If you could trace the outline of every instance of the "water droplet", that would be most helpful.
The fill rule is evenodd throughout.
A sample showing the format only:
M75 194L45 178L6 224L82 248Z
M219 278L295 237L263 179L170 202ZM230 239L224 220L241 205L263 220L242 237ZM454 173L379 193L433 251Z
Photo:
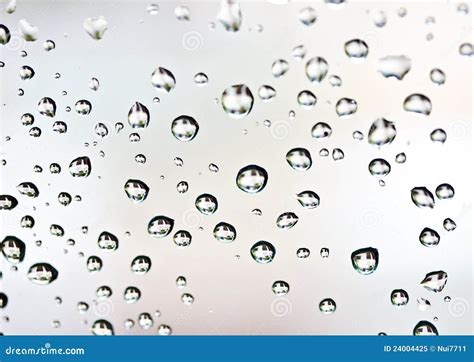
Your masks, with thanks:
M273 62L271 69L272 73L275 78L277 78L281 77L288 72L289 68L289 65L287 61L283 59L277 59L277 60Z
M77 113L83 115L87 115L91 112L92 108L92 107L91 103L87 100L78 100L75 105L75 109Z
M99 87L100 84L98 79L93 77L94 78L91 78L88 85L91 90L96 91L100 88Z
M280 280L276 281L272 284L272 292L277 296L283 296L289 293L290 287L288 283L284 281Z
M446 272L442 271L435 271L427 274L420 284L425 288L430 291L435 292L441 292L444 288L447 282L448 278L448 276Z
M107 136L109 131L108 130L107 126L103 123L97 123L94 128L94 131L96 135L102 138L106 137Z
M108 28L108 23L104 17L102 16L98 16L100 17L91 17L84 20L83 25L84 30L88 33L91 38L95 40L99 40L103 37L105 32Z
M336 107L336 112L340 118L348 118L357 112L358 106L357 102L353 99L347 98L342 98L337 102Z
M439 68L435 68L430 71L430 78L432 82L438 85L441 85L445 83L446 79L445 73L440 69Z
M377 69L384 77L389 78L394 78L398 80L402 80L406 74L410 71L411 67L411 59L403 55L390 55L379 59L377 65Z
M451 231L455 230L457 226L455 222L451 219L450 218L446 218L443 222L443 226L446 231Z
M270 263L274 258L276 253L276 251L274 247L271 243L262 240L256 243L251 247L250 252L252 257L257 263L264 264Z
M324 58L320 57L314 57L309 60L306 64L305 69L306 74L309 80L313 83L318 83L322 81L326 76L328 72L329 67L327 62Z
M310 255L310 250L306 248L299 248L296 253L296 256L301 259L304 259L309 257Z
M21 80L28 80L34 77L35 73L35 71L30 67L25 65L20 68L20 72L19 72Z
M193 117L184 115L178 117L172 122L171 129L173 135L177 139L183 142L189 142L195 138L199 130L199 125Z
M311 191L304 191L297 194L297 199L301 206L306 209L313 209L319 206L320 202L320 198L319 197L315 192Z
M13 264L17 264L23 261L25 255L26 247L25 243L19 239L13 236L6 236L2 242L1 241L0 248L2 253L9 263Z
M345 43L344 48L346 55L352 59L357 59L366 58L368 54L369 51L368 46L366 42L360 39L353 39Z
M328 258L329 256L329 249L327 248L321 248L320 253L321 257L324 258Z
M424 311L428 310L431 306L431 305L430 301L424 298L419 298L418 300L417 298L417 302L418 308L419 310Z
M99 257L95 256L90 256L87 260L87 265L86 263L87 269L90 273L95 273L101 270L103 265L103 263L101 259Z
M298 45L293 48L291 53L293 58L300 60L301 60L305 57L306 53L306 47L303 45Z
M29 130L29 135L36 138L41 136L41 129L37 127L34 127Z
M459 48L459 53L463 56L472 56L473 54L473 45L469 43L462 43Z
M183 5L180 5L175 8L174 13L177 19L177 20L184 21L189 21L190 19L190 12L188 7Z
M182 194L187 192L189 187L187 182L186 181L182 181L178 183L176 188L177 188L178 193L180 193Z
M58 200L61 205L66 206L70 204L72 200L72 198L70 194L65 192L60 192L58 196Z
M148 5L146 9L147 11L150 15L154 15L158 14L159 9L159 5L154 3L149 5Z
M173 332L172 331L171 327L167 325L161 324L158 328L157 333L162 336L169 335Z
M354 131L352 135L354 140L360 141L364 139L364 136L362 132L358 131Z
M430 99L425 96L421 94L412 94L406 98L403 104L404 110L408 112L412 112L421 114L427 116L431 113L432 105Z
M294 148L287 153L286 158L288 163L294 170L299 171L306 171L311 167L312 163L312 159L310 153L306 149L302 148Z
M81 157L79 157L70 162L69 169L69 171L73 177L88 177L91 171L91 163L89 158L85 156Z
M435 230L428 228L425 227L420 234L419 239L419 240L423 246L428 247L432 247L438 245L440 241L440 236Z
M425 187L416 187L411 190L411 197L413 202L417 207L422 208L433 208L435 204L434 198L432 193Z
M323 299L319 304L319 307L320 311L324 314L331 314L335 312L336 308L336 304L334 300L330 298L325 298L327 299Z
M378 158L379 159L375 159L370 162L368 167L370 172L373 176L378 176L382 177L387 175L389 174L391 170L391 166L390 165L386 160Z
M21 116L21 121L22 125L27 126L29 126L33 124L34 122L34 117L33 115L29 113L26 113Z
M213 196L209 194L202 194L196 198L195 205L198 210L203 214L206 215L211 215L215 213L218 207L218 203L216 198Z
M317 19L317 15L315 10L311 7L307 7L300 10L298 18L304 25L309 26L315 23Z
M98 241L98 245L101 250L106 251L114 251L119 248L118 247L119 243L118 238L114 235L108 232L104 231L99 236Z
M265 102L271 101L276 95L276 92L274 88L268 85L262 85L258 90L258 94L261 100Z
M268 180L268 175L265 169L259 166L255 165L249 165L239 170L236 179L236 183L239 188L243 191L249 193L257 193L264 189Z
M20 19L18 25L19 23L19 29L20 33L25 40L28 41L36 41L38 37L39 33L39 29L35 26L24 19Z
M446 184L441 184L437 187L435 192L437 197L440 199L444 200L445 199L450 199L454 196L455 192L453 187L449 184L448 184L444 183Z
M220 10L215 18L224 26L225 30L231 32L235 32L239 30L241 26L242 20L242 15L241 11L240 4L234 0L221 0Z
M111 323L105 320L101 319L94 322L91 329L93 335L100 336L110 336L114 335L114 331L113 327Z
M26 196L34 198L38 196L39 195L39 191L37 187L33 183L29 182L23 182L16 186L19 193Z
M247 86L243 84L239 84L228 87L223 93L221 98L221 102L224 110L230 117L238 119L247 116L250 112L252 108L254 100L253 94Z
M38 263L31 266L28 271L28 279L32 282L36 284L43 285L47 285L54 281L57 278L58 274L57 270L51 265L47 263Z
M297 97L298 104L304 109L307 110L311 110L314 106L316 104L317 100L316 96L311 92L307 90L300 92Z
M33 228L35 224L35 221L33 217L29 215L24 215L26 216L23 216L20 222L20 226L23 228Z
M202 73L198 73L194 76L194 80L195 84L201 87L207 85L208 83L208 78L206 74L201 72Z
M387 21L387 16L385 12L381 10L375 9L371 11L371 17L374 24L375 25L378 27L383 27L386 25Z
M286 212L280 215L279 215L277 219L276 224L280 229L289 229L293 227L297 223L299 219L297 215L295 213L291 212Z
M374 121L369 130L368 137L368 142L373 145L379 146L379 147L384 145L389 144L396 138L397 132L394 123L383 118L379 118L375 121Z
M402 152L402 153L397 154L395 158L395 161L400 164L401 164L405 163L406 159L406 157L405 153Z
M151 260L149 257L141 255L134 258L131 264L131 269L135 275L143 275L147 273L150 270L151 266Z
M223 222L219 222L215 227L213 231L214 236L218 241L223 242L229 243L234 241L236 237L236 231L234 227L230 224Z
M56 46L54 41L50 40L46 40L43 45L43 49L44 47L45 51L49 51L48 52L55 49Z
M436 143L443 143L446 141L447 137L447 136L446 132L442 129L438 128L438 129L433 130L430 135L431 141L435 142Z
M124 297L125 301L127 304L131 304L135 303L140 299L141 295L141 293L139 289L135 287L131 286L130 286L126 288L124 292Z
M44 115L48 117L54 117L56 112L56 104L53 99L52 99L48 97L44 97L39 101L38 106L38 110L41 115Z
M11 38L11 34L10 31L5 25L1 24L0 25L0 44L5 45L9 42Z
M421 321L416 324L416 325L413 330L413 335L418 336L437 336L438 332L435 326L431 323L427 321Z
M407 292L405 290L401 289L396 289L391 292L391 303L395 306L399 307L407 305L409 301L409 296Z
M145 200L147 196L149 191L149 187L142 181L133 179L129 179L125 184L124 189L129 199L133 201L135 203L139 203Z
M188 231L182 230L180 230L176 232L173 237L173 240L176 245L180 247L186 247L190 245L192 240L192 236Z
M169 218L165 216L156 216L152 218L148 224L148 232L152 237L156 238L160 238L165 237L171 233L174 224L174 220Z
M152 73L151 78L151 82L153 86L159 90L164 93L168 93L176 87L176 81L174 76L169 70L162 67L157 67Z
M318 139L322 139L330 137L332 133L332 129L327 123L321 122L317 122L312 128L311 133L313 138Z
M334 161L336 161L344 159L344 153L341 149L337 148L334 148L332 152L332 157Z
M376 270L379 261L379 257L378 250L369 246L368 248L364 248L354 251L351 255L352 264L355 270L361 274L366 275L372 274Z
M331 75L330 77L329 75L329 82L331 86L336 87L340 87L342 85L342 81L340 77L335 75Z

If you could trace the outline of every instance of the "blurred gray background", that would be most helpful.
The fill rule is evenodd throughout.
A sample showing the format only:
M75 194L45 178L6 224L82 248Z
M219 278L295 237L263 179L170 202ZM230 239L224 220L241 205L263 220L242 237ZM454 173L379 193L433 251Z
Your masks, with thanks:
M0 48L1 135L1 193L15 196L20 203L12 212L2 211L1 239L11 234L26 242L26 257L15 272L2 255L1 290L9 296L8 306L1 310L0 330L5 334L89 334L94 320L105 319L112 323L116 334L156 334L158 324L168 324L176 334L410 334L420 319L434 323L440 334L472 334L472 183L471 132L472 110L472 57L460 56L458 48L462 42L472 42L472 17L458 11L458 2L351 2L335 8L321 2L294 2L282 5L266 2L241 2L243 21L240 31L230 34L216 19L220 2L158 2L159 12L151 16L146 9L150 1L19 1L14 14L0 13L0 22L12 31L11 43ZM256 101L249 117L231 119L215 101L229 85L245 83L253 93ZM146 226L154 215L165 215L175 220L174 231L185 229L192 233L192 245L181 250L172 242L172 235L160 240L149 237ZM420 209L411 202L410 191L415 186L435 187L447 181L456 189L453 200L438 201L432 210ZM235 186L236 171L249 164L259 164L269 172L268 184L260 194L247 195ZM413 66L402 82L382 77L375 67L379 57L403 54L411 58ZM368 144L366 136L371 123L381 116L395 122L398 133L393 143L378 149ZM307 59L322 55L329 63L329 73L342 77L342 87L331 87L327 78L320 84L311 84L303 71ZM350 253L368 245L378 249L381 261L374 275L360 276L351 266ZM147 106L151 114L150 127L139 131L141 142L130 143L127 113L136 100ZM170 132L171 121L182 114L194 116L201 128L196 138L187 144L176 140ZM35 285L26 278L28 267L37 262L49 262L59 271L59 278L48 286ZM313 156L313 166L308 172L296 172L286 163L285 154L293 147L306 147ZM432 99L432 115L425 117L403 111L403 100L412 93L422 93ZM159 66L169 69L176 77L176 88L169 94L158 93L150 84L150 74ZM278 252L272 264L259 265L250 257L250 246L261 239L271 241ZM143 180L151 189L146 201L136 206L128 199L122 187L129 178ZM443 269L450 276L445 289L436 295L419 285L427 273ZM369 57L357 63L346 57L343 44L354 37L364 39L369 47ZM102 40L92 40L82 27L84 19L103 15L110 24ZM200 215L193 205L196 197L204 192L216 196L220 204L217 212L210 216ZM79 156L89 156L93 172L86 179L74 179L67 170L70 161ZM382 188L368 170L370 160L384 157L393 167ZM211 234L219 221L229 222L237 229L237 239L231 244L219 243ZM342 96L357 99L359 111L349 119L339 119L334 106ZM312 211L301 208L294 194L309 189L318 193L322 204ZM119 237L119 249L109 254L98 249L97 238L103 230ZM148 255L154 264L145 276L133 275L129 265L136 255ZM26 43L18 33L18 21L24 18L39 28L39 39ZM439 245L431 249L421 245L417 238L424 227L434 228L442 237ZM39 115L36 103L45 95L54 99L58 107L55 120ZM145 312L153 315L154 327L144 331L138 324L126 331L124 321ZM299 223L291 230L277 229L275 222L279 214L292 211L299 215ZM312 110L302 110L295 98L301 90L311 90L319 100ZM330 123L334 133L322 142L311 138L311 127L318 122ZM39 138L29 136L19 117L29 111L43 132ZM407 306L398 309L390 304L391 290L405 289L411 298ZM33 200L19 194L15 187L26 180L39 187L40 196ZM317 22L308 28L297 19L301 9L310 5L317 11ZM279 58L289 61L289 73L278 79L273 78L270 65ZM274 87L278 94L272 102L264 103L258 98L258 88L265 83ZM128 285L140 288L143 297L135 304L126 304L122 293ZM88 256L97 254L105 264L101 272L91 275L85 267ZM338 308L333 315L322 315L317 306L323 298L334 298ZM276 297L270 288L275 280L287 280L291 289L285 297ZM321 148L342 148L346 158L338 161L318 155ZM87 117L74 112L74 104L82 98L91 101L93 109ZM441 68L446 74L446 84L437 87L428 77L432 68ZM114 290L111 299L94 303L96 289L105 284ZM62 190L83 197L64 208L56 199ZM448 136L445 144L433 144L429 135L436 128L443 128ZM384 10L388 24L380 28L373 24L372 10ZM18 74L21 65L29 65L37 72L32 80L22 81ZM173 10L179 5L188 5L190 21L178 21ZM93 133L96 122L107 124L110 134L102 140ZM196 87L192 77L202 71L210 78L207 87ZM32 215L37 223L32 230L19 227L22 215ZM302 43L308 51L304 60L293 59L291 50ZM67 122L68 132L61 135L53 132L52 125L57 119ZM50 224L60 224L66 231L61 239L49 233ZM457 229L448 233L441 224L448 216L457 223ZM308 247L312 253L306 260L295 257L297 248ZM189 306L180 301L182 292L192 293L196 301ZM175 186L182 180L189 182L189 192L179 195ZM419 298L429 299L432 307L423 312L416 306ZM95 92L87 87L91 76L100 79L100 89ZM180 274L187 278L187 287L179 290L174 282ZM86 315L75 310L79 300L91 305ZM49 38L56 43L56 49L46 53L42 43ZM55 176L49 172L49 164L60 163L63 172ZM407 162L399 165L393 160L399 152L406 152ZM147 163L139 166L133 159L139 152L147 156ZM323 246L331 249L329 259L322 259L318 253ZM364 141L355 141L351 135L356 129L364 133ZM114 123L123 121L125 128L117 135ZM208 171L210 162L219 166L219 173ZM408 12L403 18L396 14L402 5ZM177 168L173 158L182 157L184 165ZM33 173L35 164L43 167L43 173ZM259 217L250 212L256 207L263 211ZM435 24L425 24L429 15L435 18ZM75 239L75 246L67 246L67 239ZM271 120L272 127L264 127L264 120Z

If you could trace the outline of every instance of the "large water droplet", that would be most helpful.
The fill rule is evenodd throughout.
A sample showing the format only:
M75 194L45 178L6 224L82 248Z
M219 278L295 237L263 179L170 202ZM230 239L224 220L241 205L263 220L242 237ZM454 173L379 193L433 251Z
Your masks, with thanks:
M305 90L298 94L297 99L298 103L303 109L307 110L311 110L315 105L317 101L317 98L311 91Z
M46 285L51 283L57 278L58 274L57 270L51 265L47 263L38 263L33 265L29 268L28 275L29 280L36 284L42 285Z
M372 274L376 270L379 261L379 257L378 250L369 246L368 248L364 248L356 250L351 254L351 258L352 264L355 270L361 274L366 275Z
M286 159L288 163L294 170L301 171L306 171L311 167L312 163L312 159L310 153L306 149L302 148L295 148L287 152Z
M271 101L276 95L276 92L274 88L268 85L262 85L258 90L258 94L261 100L262 100L265 102Z
M320 139L326 138L331 136L332 132L332 128L326 123L322 122L317 122L312 128L311 133L313 138Z
M286 60L282 59L277 59L277 60L273 62L271 69L272 73L275 78L278 78L282 76L288 72L289 68L289 64Z
M88 271L92 274L97 272L101 270L103 265L103 263L101 259L99 257L95 256L90 256L87 260L86 266Z
M324 314L331 314L335 312L336 308L336 304L334 300L330 298L325 298L327 299L323 299L319 304L319 307L320 311Z
M432 109L432 105L429 98L421 94L412 94L405 99L403 105L405 111L410 112L418 113L426 116L430 114Z
M432 82L438 85L441 85L445 83L446 79L445 73L440 69L439 68L435 68L430 71L430 78Z
M39 195L39 191L35 184L34 184L30 182L22 182L16 187L20 194L30 197L34 198L38 196Z
M48 117L54 117L56 112L56 104L54 100L48 97L44 97L39 101L38 105L38 109L39 113Z
M250 252L252 257L257 263L264 264L270 263L274 258L276 253L276 251L274 247L271 243L262 240L256 243L251 247Z
M305 69L306 74L309 80L314 83L318 83L322 81L326 76L328 72L329 67L327 62L324 58L320 57L314 57L309 60L306 64Z
M295 213L291 212L286 212L280 215L279 215L276 221L276 225L281 229L289 229L296 225L299 219L297 215Z
M218 203L217 199L213 196L209 194L202 194L196 198L195 205L198 210L203 214L206 215L211 215L216 212L216 211L218 207Z
M139 300L141 296L141 292L138 288L131 286L130 286L126 288L124 292L124 298L127 304L131 304L135 303Z
M364 40L358 39L353 39L345 43L344 48L346 55L353 59L359 59L367 57L369 50L367 45Z
M411 197L413 202L417 207L422 208L433 208L435 204L434 197L432 193L425 187L416 187L411 190Z
M190 245L192 240L192 236L188 231L184 230L179 230L174 234L173 239L174 242L177 246L182 247L186 247Z
M4 45L8 43L9 42L11 38L11 34L10 31L5 25L1 24L0 25L0 44Z
M151 260L149 257L141 255L136 257L132 260L131 267L131 269L135 275L143 275L147 273L150 270L151 266Z
M435 230L428 228L424 228L420 234L419 239L422 245L423 245L427 247L432 247L438 245L440 241L440 236Z
M384 77L389 78L394 78L398 80L402 80L406 74L410 71L411 67L411 59L403 55L391 55L378 59L377 69Z
M26 247L25 243L19 239L13 236L6 236L0 245L0 248L4 256L10 264L15 264L19 263L23 261L25 255Z
M128 122L132 128L145 128L148 126L150 119L150 114L148 108L139 102L135 102L130 109L128 113Z
M277 296L283 296L289 293L290 287L288 283L284 281L280 280L277 281L275 281L272 285L272 289L273 293Z
M379 147L384 145L389 144L396 138L397 132L394 123L383 118L379 118L374 121L369 130L368 137L368 142L373 145L379 146Z
M197 122L192 116L183 115L178 117L172 122L171 129L173 135L177 139L183 142L189 142L195 138L199 130L199 126Z
M28 80L34 77L35 73L35 71L30 67L25 65L20 68L20 72L19 72L21 80Z
M227 88L222 94L221 101L224 110L230 117L238 119L247 116L250 112L252 108L254 100L253 94L247 86L243 84L236 84L238 85L233 85Z
M110 336L114 335L114 331L113 327L111 323L105 320L101 319L94 322L91 329L93 335L100 336Z
M311 191L304 191L297 194L297 199L301 206L306 209L313 209L319 206L320 202L320 198L319 197L315 192Z
M441 184L437 187L435 192L437 197L442 200L446 199L450 199L454 196L455 192L453 187L449 184L446 183L442 184Z
M83 115L87 115L91 112L92 108L92 107L91 103L87 100L78 100L75 105L75 109L77 113Z
M95 40L99 40L103 37L105 32L108 28L108 23L104 17L100 16L98 17L91 17L84 20L83 25L84 30L88 33L91 38Z
M221 0L220 10L215 18L224 26L225 30L231 32L235 32L239 30L241 26L242 20L242 15L240 5L236 0Z
M84 157L79 157L70 162L69 169L69 171L73 177L88 177L91 171L91 164L90 159L86 156L82 156Z
M378 176L382 177L387 175L391 172L391 167L389 163L385 160L380 158L376 159L375 159L370 162L368 167L370 172L373 176Z
M19 20L19 29L20 33L25 40L28 41L33 41L37 40L39 33L39 29L35 26L24 19Z
M147 196L149 191L149 187L142 181L133 179L129 179L125 184L124 189L129 199L136 203L139 203L145 200Z
M407 305L409 301L409 296L407 292L405 290L401 289L396 289L391 292L391 303L396 306L399 307Z
M447 282L448 278L448 276L446 272L442 271L434 271L427 274L420 284L425 288L430 291L435 292L441 292L444 288Z
M148 232L152 237L159 238L165 237L171 233L174 224L174 220L165 216L154 216L148 224Z
M431 141L435 142L436 143L443 143L446 141L447 137L447 136L446 132L442 129L438 128L439 129L436 129L431 132L430 137Z
M236 231L234 227L230 224L223 222L219 222L215 227L213 231L213 234L215 238L219 241L228 243L234 241L236 237Z
M176 81L174 75L168 70L162 67L157 67L152 73L151 78L151 82L153 86L164 93L168 93L173 90L176 85Z
M451 231L455 230L457 226L455 222L450 218L446 218L443 222L443 226L446 231Z
M416 325L413 330L413 335L418 336L437 336L438 332L435 326L431 323L427 321L421 321L416 324Z
M311 7L307 7L300 10L298 18L303 24L307 26L311 25L315 23L317 19L317 15L315 10Z
M348 118L354 114L357 110L358 106L357 102L353 99L347 98L342 98L337 102L336 107L336 112L340 118Z
M259 192L265 188L268 179L268 175L265 169L259 166L255 165L249 165L239 170L236 179L236 183L239 188L243 191L249 193L255 193Z

